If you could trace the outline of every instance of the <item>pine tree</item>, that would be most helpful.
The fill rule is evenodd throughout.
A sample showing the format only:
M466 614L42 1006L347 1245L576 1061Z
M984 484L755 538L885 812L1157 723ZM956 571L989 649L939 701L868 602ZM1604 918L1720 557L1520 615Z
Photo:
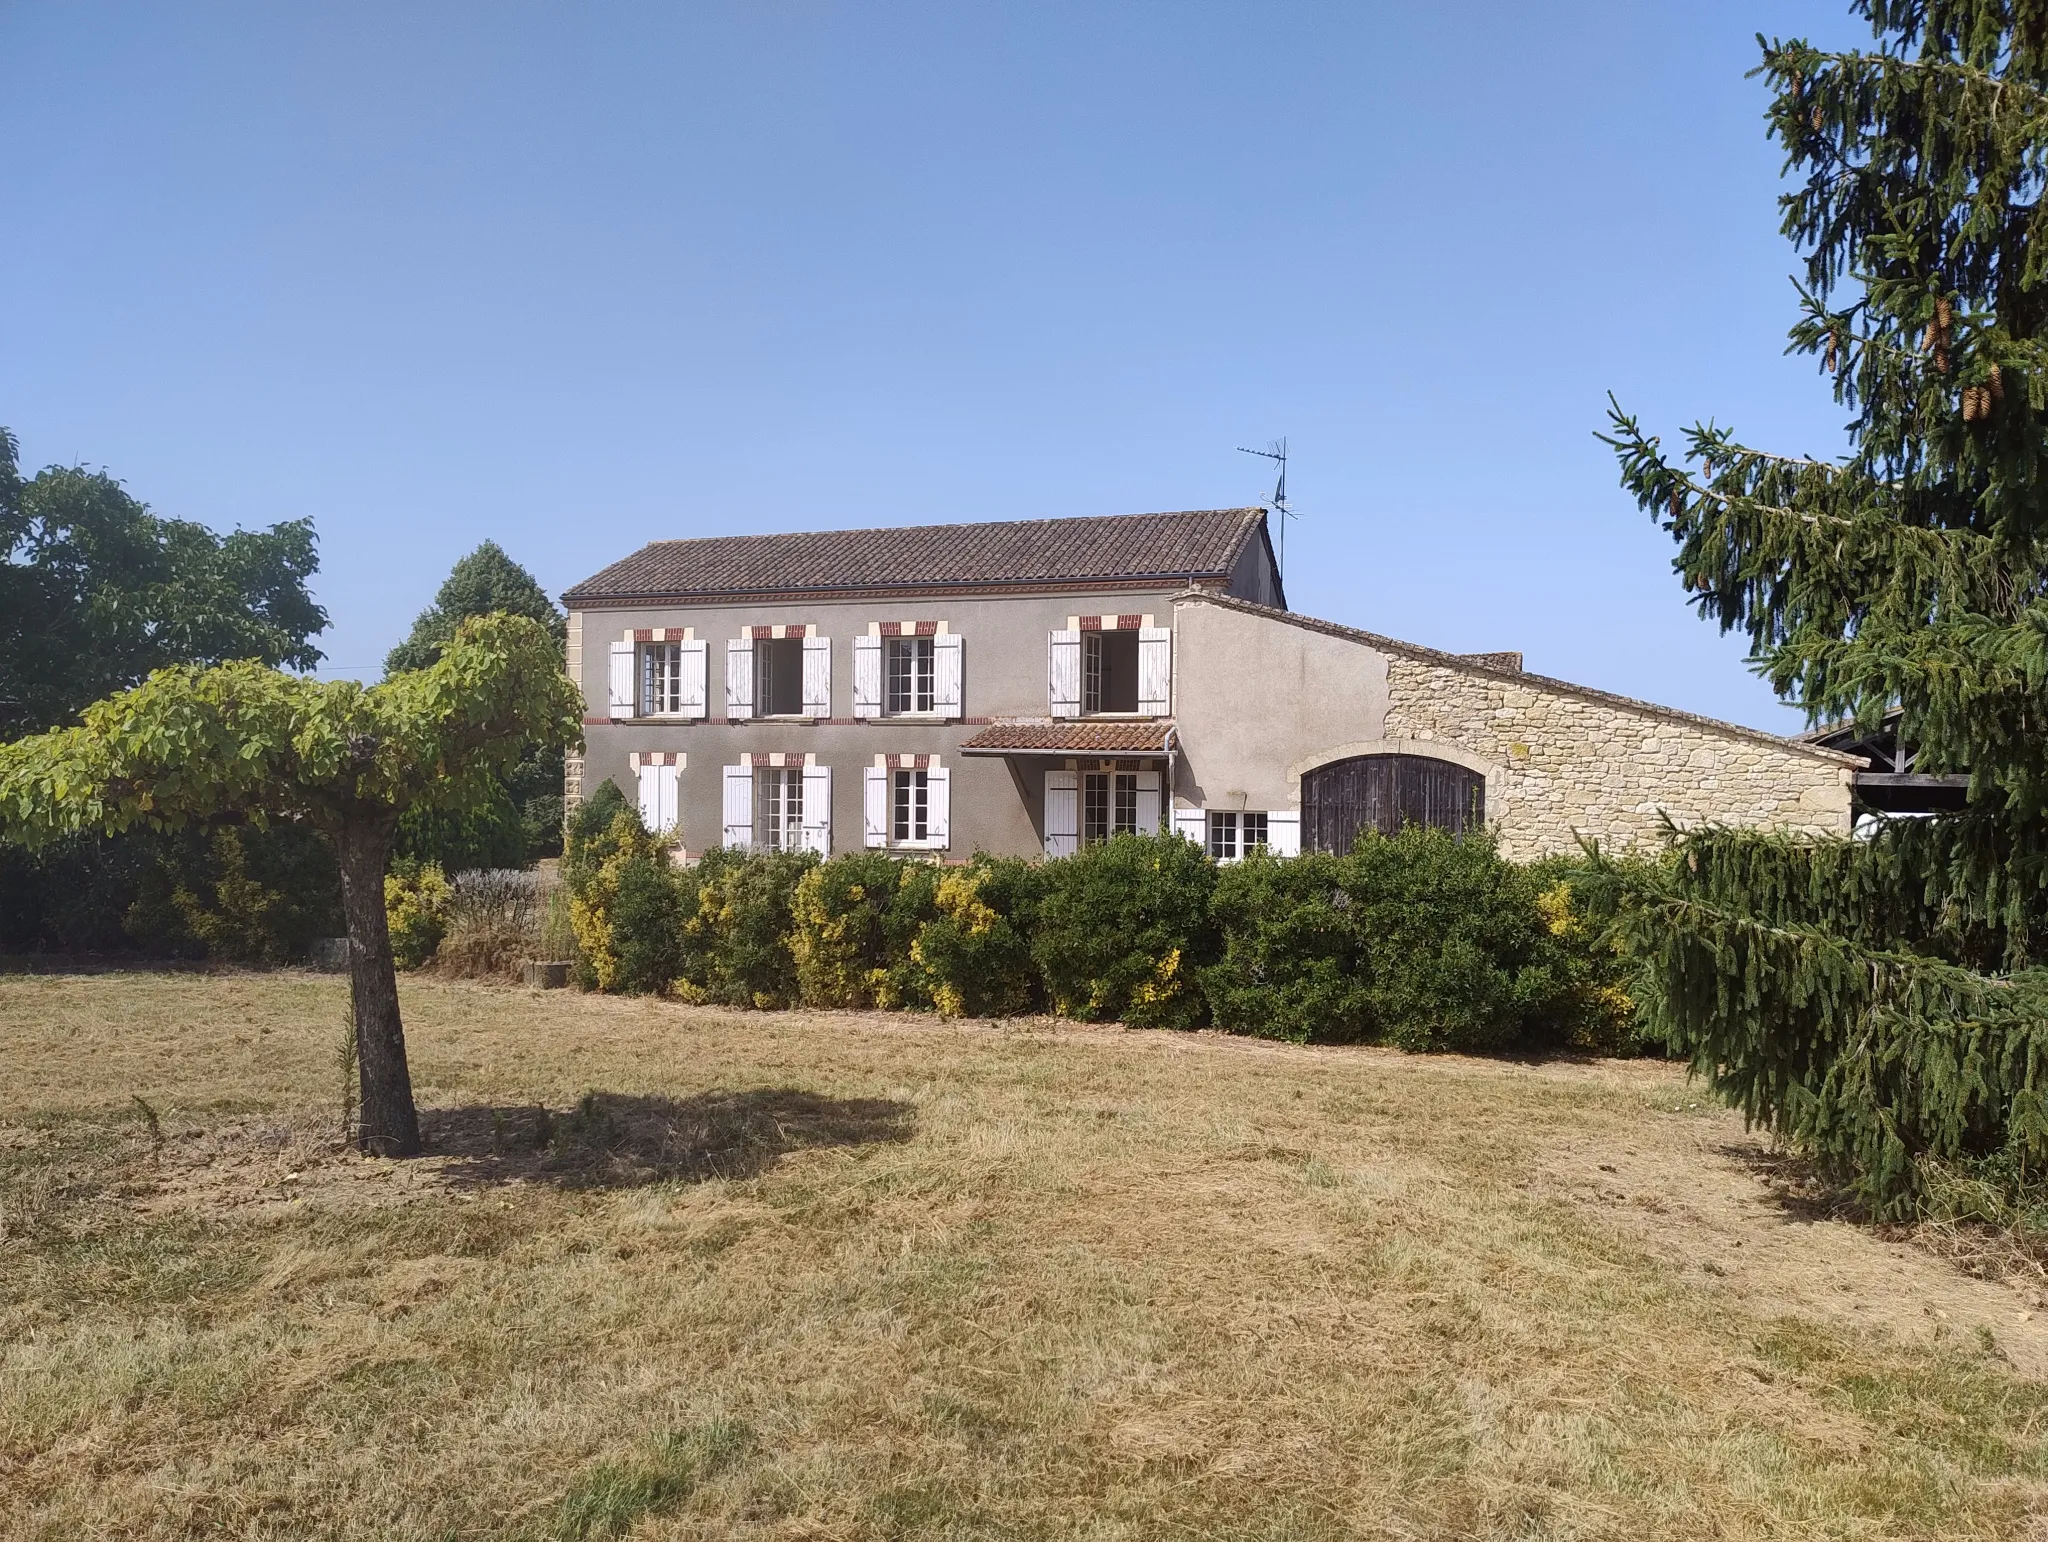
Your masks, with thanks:
M2028 1186L2048 1163L2048 899L2048 239L2048 5L2039 0L1857 0L1878 41L1866 52L1760 39L1771 131L1799 182L1781 199L1784 232L1805 256L1791 349L1811 357L1849 415L1850 451L1833 462L1750 449L1725 428L1696 424L1675 456L1616 405L1611 430L1625 485L1678 542L1674 566L1703 614L1747 635L1759 670L1814 721L1875 720L1894 708L1921 771L1969 774L1968 806L1954 816L1886 822L1869 841L1817 842L1727 831L1694 832L1661 869L1603 866L1610 898L1648 968L1655 1017L1726 1097L1853 1179L1881 1212L1910 1210L1935 1162L1975 1162Z

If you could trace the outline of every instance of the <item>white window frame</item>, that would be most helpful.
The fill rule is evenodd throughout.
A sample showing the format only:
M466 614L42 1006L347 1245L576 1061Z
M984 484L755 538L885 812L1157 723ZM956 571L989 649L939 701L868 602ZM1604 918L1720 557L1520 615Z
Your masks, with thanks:
M806 849L804 830L805 767L799 764L774 767L753 767L754 810L752 844L756 849L768 851L798 851Z
M933 716L937 714L938 692L938 648L935 634L882 637L883 683L882 715L886 717Z
M1254 849L1271 848L1271 829L1269 813L1263 810L1209 810L1206 814L1206 851L1217 862L1239 861Z

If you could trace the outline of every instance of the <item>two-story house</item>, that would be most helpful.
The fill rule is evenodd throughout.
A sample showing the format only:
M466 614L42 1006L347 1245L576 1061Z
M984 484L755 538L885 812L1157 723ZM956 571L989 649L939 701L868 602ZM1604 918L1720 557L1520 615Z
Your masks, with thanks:
M1452 655L1290 613L1259 508L654 542L568 590L568 666L586 699L586 751L568 766L567 802L610 778L691 855L714 844L836 852L865 846L962 858L976 851L1059 855L1119 832L1179 828L1225 860L1261 844L1280 852L1346 848L1362 827L1493 825L1516 856L1573 848L1580 833L1621 844L1657 836L1663 817L1846 831L1854 756L1524 673L1519 654Z

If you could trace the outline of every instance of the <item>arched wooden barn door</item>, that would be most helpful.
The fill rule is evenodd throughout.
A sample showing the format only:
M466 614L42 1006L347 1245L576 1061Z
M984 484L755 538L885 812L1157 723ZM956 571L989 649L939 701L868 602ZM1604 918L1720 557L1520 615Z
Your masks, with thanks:
M1394 835L1407 822L1460 834L1485 825L1485 776L1453 762L1420 755L1385 754L1338 760L1311 770L1302 777L1302 846L1306 849L1345 853L1364 829Z

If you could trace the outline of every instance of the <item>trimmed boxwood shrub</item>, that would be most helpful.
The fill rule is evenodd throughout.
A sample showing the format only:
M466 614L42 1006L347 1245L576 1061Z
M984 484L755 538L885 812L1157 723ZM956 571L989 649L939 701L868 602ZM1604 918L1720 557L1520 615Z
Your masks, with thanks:
M1218 871L1196 844L1177 835L1120 835L1045 866L1046 890L1036 907L1031 949L1056 1011L1083 1020L1124 1020L1138 1027L1201 1027L1208 1013L1198 977L1215 953L1209 903Z
M912 951L921 928L936 915L941 872L930 863L894 857L883 851L864 851L831 858L801 874L792 899L793 928L790 940L800 998L805 1005L831 1007L927 1008L933 1004L928 982Z
M1583 1005L1583 969L1574 965L1572 941L1544 910L1545 877L1503 859L1488 833L1462 836L1410 826L1394 836L1368 832L1346 857L1252 858L1222 873L1214 909L1223 934L1221 961L1204 978L1219 1025L1241 1032L1317 1042L1382 1041L1410 1050L1485 1050L1568 1039Z
M1303 1042L1352 1042L1371 1038L1376 1030L1375 1010L1367 979L1369 949L1352 910L1344 860L1320 852L1282 860L1261 850L1219 871L1211 911L1222 937L1222 958L1202 979L1216 1025L1230 1031Z
M911 950L933 1002L942 1015L1000 1017L1028 1012L1043 1001L1040 977L1027 939L1035 927L1038 907L1048 885L1048 867L1016 858L1000 858L977 855L966 867L947 870L938 883L935 899L938 915L921 926Z
M689 999L765 1009L795 1005L800 995L792 940L794 899L798 883L820 860L811 853L755 852L713 847L687 876L696 886L696 904L683 924L684 966L677 992Z

